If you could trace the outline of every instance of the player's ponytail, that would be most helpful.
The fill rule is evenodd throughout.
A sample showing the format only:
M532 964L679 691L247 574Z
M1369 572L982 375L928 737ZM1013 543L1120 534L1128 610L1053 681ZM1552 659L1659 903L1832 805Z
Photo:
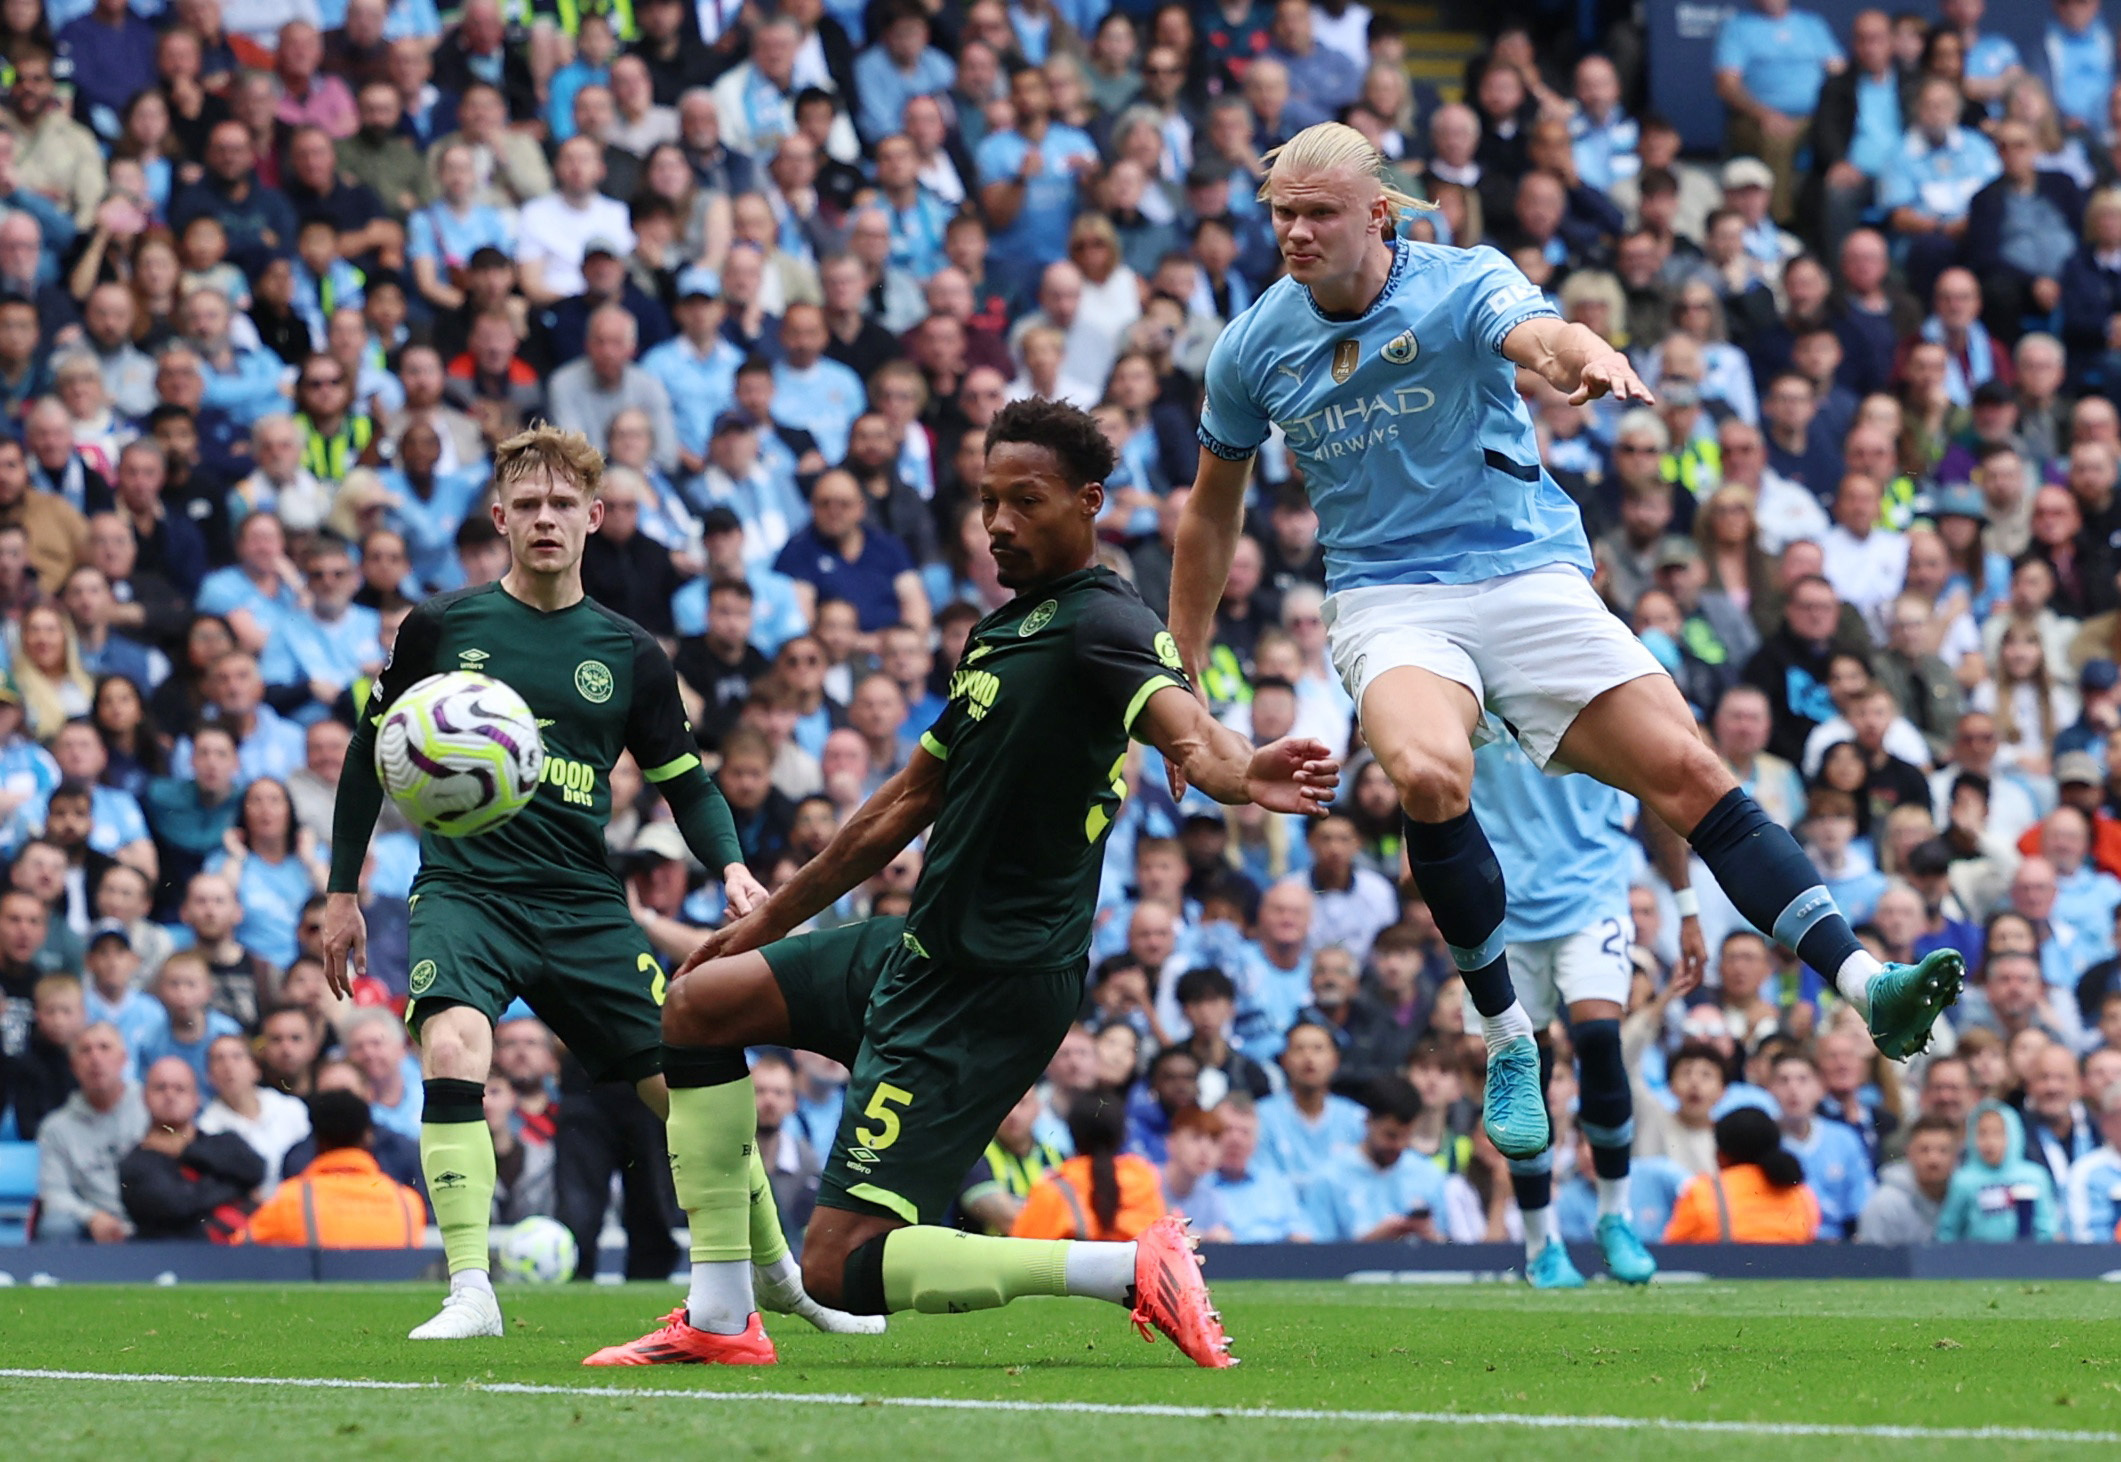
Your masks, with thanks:
M1111 1091L1091 1091L1078 1098L1069 1110L1068 1125L1076 1154L1089 1159L1091 1182L1090 1205L1097 1232L1080 1235L1087 1240L1111 1233L1118 1218L1121 1197L1116 1160L1125 1143L1126 1129L1124 1098Z
M1388 161L1372 143L1354 128L1339 122L1323 122L1303 129L1287 142L1264 153L1262 160L1267 168L1256 197L1267 202L1273 178L1278 172L1301 173L1349 170L1377 180L1394 213L1391 233L1395 232L1402 215L1415 211L1436 211L1441 205L1413 197L1386 182Z

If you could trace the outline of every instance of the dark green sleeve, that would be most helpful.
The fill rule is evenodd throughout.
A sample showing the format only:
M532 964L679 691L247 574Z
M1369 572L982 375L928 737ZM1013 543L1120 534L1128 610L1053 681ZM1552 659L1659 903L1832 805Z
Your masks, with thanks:
M342 770L334 808L328 893L356 892L383 795L375 764L376 728L384 711L409 687L433 673L442 617L430 604L415 607L401 625L389 660L372 684L367 703L357 708L355 725Z
M643 631L635 637L633 689L625 740L645 779L661 792L688 847L717 877L726 866L743 860L729 806L699 760L696 740L684 712L673 665L658 643Z
M1075 623L1074 648L1078 672L1086 685L1093 687L1117 710L1129 734L1138 715L1154 692L1167 686L1188 687L1175 641L1155 614L1129 590L1101 595L1087 603Z

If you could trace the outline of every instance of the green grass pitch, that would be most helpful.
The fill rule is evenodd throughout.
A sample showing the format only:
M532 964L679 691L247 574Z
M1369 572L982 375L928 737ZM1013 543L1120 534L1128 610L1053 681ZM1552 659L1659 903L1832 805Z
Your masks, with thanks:
M643 1332L678 1300L674 1285L505 1290L506 1339L414 1345L403 1334L433 1310L436 1287L15 1288L0 1292L0 1425L11 1459L390 1457L449 1462L478 1458L859 1457L875 1462L953 1458L1405 1458L1413 1447L1457 1457L2088 1457L2121 1453L2120 1294L2100 1284L1754 1283L1540 1294L1519 1287L1226 1284L1217 1294L1245 1364L1231 1372L1198 1372L1165 1343L1142 1344L1118 1310L1087 1301L1028 1301L977 1316L895 1318L884 1339L830 1339L784 1318L773 1325L783 1364L760 1372L677 1367L584 1371L578 1360L594 1347ZM284 1385L288 1379L361 1381L361 1388ZM118 1374L185 1378L142 1384Z

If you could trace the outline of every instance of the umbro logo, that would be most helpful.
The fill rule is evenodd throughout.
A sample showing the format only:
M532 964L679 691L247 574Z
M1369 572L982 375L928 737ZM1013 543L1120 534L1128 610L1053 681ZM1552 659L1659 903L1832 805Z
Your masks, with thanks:
M478 671L486 660L490 658L490 653L479 648L472 648L461 651L458 656L462 668L471 671Z
M555 723L553 718L537 718L536 723L540 730L551 727Z
M468 1181L466 1175L453 1170L448 1170L434 1177L431 1181L431 1186L438 1189L451 1190L464 1187Z

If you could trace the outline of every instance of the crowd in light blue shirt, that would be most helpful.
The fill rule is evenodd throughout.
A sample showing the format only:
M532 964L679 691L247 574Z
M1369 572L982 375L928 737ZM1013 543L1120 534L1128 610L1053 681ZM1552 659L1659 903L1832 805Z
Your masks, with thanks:
M1954 126L1935 144L1918 128L1910 128L1890 157L1879 185L1878 205L1885 213L1906 206L1938 221L1953 222L1965 217L1974 194L2001 173L2001 161L1989 139L1977 130Z
M1813 112L1830 67L1845 60L1843 49L1823 17L1796 8L1776 17L1746 9L1732 11L1717 33L1713 61L1717 72L1738 71L1748 94L1761 104L1788 116L1805 117Z

